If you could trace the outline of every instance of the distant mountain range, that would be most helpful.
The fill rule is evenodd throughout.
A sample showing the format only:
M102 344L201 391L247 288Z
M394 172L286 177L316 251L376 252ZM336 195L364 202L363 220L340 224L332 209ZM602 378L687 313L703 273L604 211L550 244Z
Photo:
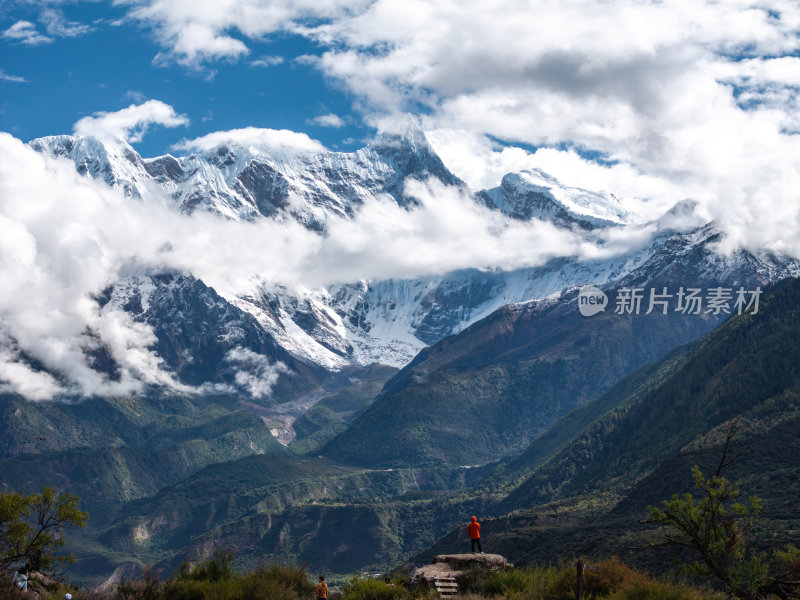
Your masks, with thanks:
M404 188L408 179L433 179L461 190L466 198L516 220L540 219L597 243L605 233L646 227L646 242L597 259L559 258L539 267L509 271L464 270L404 280L357 281L320 288L293 289L263 282L255 294L223 295L193 273L133 272L95 298L104 311L122 311L153 329L157 354L177 380L202 392L187 397L152 385L144 393L117 398L61 398L69 402L34 403L9 393L0 394L0 486L31 491L51 483L82 496L93 517L90 529L74 538L87 559L77 569L83 577L107 575L122 563L158 563L167 567L223 544L237 547L244 558L285 558L344 573L364 567L387 568L432 545L472 510L497 516L554 502L569 504L588 495L612 494L620 506L592 505L605 522L630 518L643 502L678 484L692 443L710 453L716 429L729 416L750 412L763 423L747 431L753 439L794 425L792 357L796 356L797 281L772 285L800 274L800 262L765 252L720 252L721 233L713 223L693 224L693 203L681 202L659 220L642 224L609 193L571 188L536 170L508 174L497 188L473 192L447 169L420 132L383 137L360 151L284 153L230 143L184 157L141 158L129 145L61 135L31 141L38 152L72 161L78 172L121 189L131 200L159 193L182 213L206 212L225 220L291 222L324 234L332 219L352 219L365 203L380 196L408 209L417 201ZM520 529L509 516L494 541L513 559L541 556L515 539ZM734 316L737 290L764 291L759 313ZM584 285L605 296L605 310L588 317L578 309ZM92 367L113 379L118 365L100 344L89 357ZM271 394L253 394L241 372L263 375L271 368ZM694 315L678 310L688 288L698 288L706 304ZM713 310L708 298L720 287L730 294L724 310ZM796 466L764 466L761 486ZM650 295L667 293L668 311L648 310ZM640 311L625 302L633 288L642 295ZM563 524L547 522L547 536L564 535ZM452 532L433 549L456 545L459 533ZM336 549L324 548L324 539L339 539Z
M601 286L631 276L641 281L653 280L667 267L688 278L704 270L702 280L770 282L800 272L799 262L767 254L756 256L742 251L729 257L716 253L717 233L710 227L684 231L675 216L693 211L690 203L682 202L662 219L649 225L656 233L645 247L598 260L556 259L542 267L508 272L462 271L408 280L356 281L323 289L291 289L265 283L256 295L221 297L188 274L141 273L116 283L107 293L108 310L125 310L156 328L159 353L183 382L231 383L231 370L220 364L227 348L223 343L216 352L186 347L186 340L167 335L180 319L162 300L174 296L179 285L182 300L201 310L200 296L217 307L209 317L220 332L246 330L240 347L288 365L275 396L289 399L305 387L293 373L317 383L317 368L330 372L377 362L401 368L422 350L505 306L551 297L570 287L590 283ZM72 161L78 171L122 190L133 199L160 192L183 214L204 211L232 220L290 218L313 230L324 231L331 218L352 218L366 201L385 195L401 206L408 207L417 201L404 192L407 179L432 180L466 189L466 185L447 169L420 131L411 130L402 135L384 135L356 153L321 151L288 152L230 143L183 157L142 158L125 142L102 142L94 138L55 136L29 142L38 152ZM536 170L506 175L499 187L476 192L474 200L518 220L539 219L591 236L591 231L624 226L637 220L610 193L571 188ZM197 315L190 310L184 320L197 321Z

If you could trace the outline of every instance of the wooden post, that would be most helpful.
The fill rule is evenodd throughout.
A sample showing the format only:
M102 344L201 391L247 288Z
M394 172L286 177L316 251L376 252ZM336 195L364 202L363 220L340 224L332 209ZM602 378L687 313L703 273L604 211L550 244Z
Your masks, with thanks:
M583 576L585 564L581 558L576 561L576 585L575 600L582 600L583 594L584 583Z

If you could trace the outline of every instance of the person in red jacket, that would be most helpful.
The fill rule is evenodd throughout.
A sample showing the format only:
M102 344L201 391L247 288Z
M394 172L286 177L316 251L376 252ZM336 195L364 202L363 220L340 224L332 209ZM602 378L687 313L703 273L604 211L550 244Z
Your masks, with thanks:
M471 516L471 521L468 525L467 529L471 540L471 547L472 553L474 553L476 544L480 553L484 553L482 551L480 537L480 531L481 527L477 520L475 516Z

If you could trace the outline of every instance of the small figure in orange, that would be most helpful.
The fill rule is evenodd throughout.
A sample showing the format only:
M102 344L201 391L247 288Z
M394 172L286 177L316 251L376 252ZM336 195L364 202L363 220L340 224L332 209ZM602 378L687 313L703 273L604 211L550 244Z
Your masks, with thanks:
M475 551L476 544L480 553L483 553L481 545L480 536L480 531L481 527L477 520L476 516L472 516L471 521L468 525L468 533L470 537L471 541L471 549L473 554Z
M324 580L324 576L319 576L319 582L316 588L316 595L318 600L327 600L328 596L328 587Z

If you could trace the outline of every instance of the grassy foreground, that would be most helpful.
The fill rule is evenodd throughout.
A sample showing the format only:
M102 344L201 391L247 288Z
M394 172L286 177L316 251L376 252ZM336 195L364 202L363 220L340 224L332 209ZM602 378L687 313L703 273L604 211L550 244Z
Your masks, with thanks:
M235 572L231 566L232 555L219 555L193 568L186 565L172 578L161 582L153 574L134 581L122 581L117 587L105 590L85 591L58 584L45 588L35 588L41 600L63 599L66 592L70 592L75 600L307 600L315 597L313 583L303 567L271 565L244 572ZM574 567L535 566L503 572L490 572L484 569L466 571L459 579L459 600L572 600L575 596L576 573ZM632 569L613 558L586 569L584 577L584 598L616 600L722 600L725 596L681 582L655 578ZM344 584L341 589L331 589L330 600L435 600L438 596L436 592L423 584L414 589L406 587L407 577L399 574L389 581L355 578ZM32 597L12 592L12 600ZM7 582L2 581L3 588L8 589Z

